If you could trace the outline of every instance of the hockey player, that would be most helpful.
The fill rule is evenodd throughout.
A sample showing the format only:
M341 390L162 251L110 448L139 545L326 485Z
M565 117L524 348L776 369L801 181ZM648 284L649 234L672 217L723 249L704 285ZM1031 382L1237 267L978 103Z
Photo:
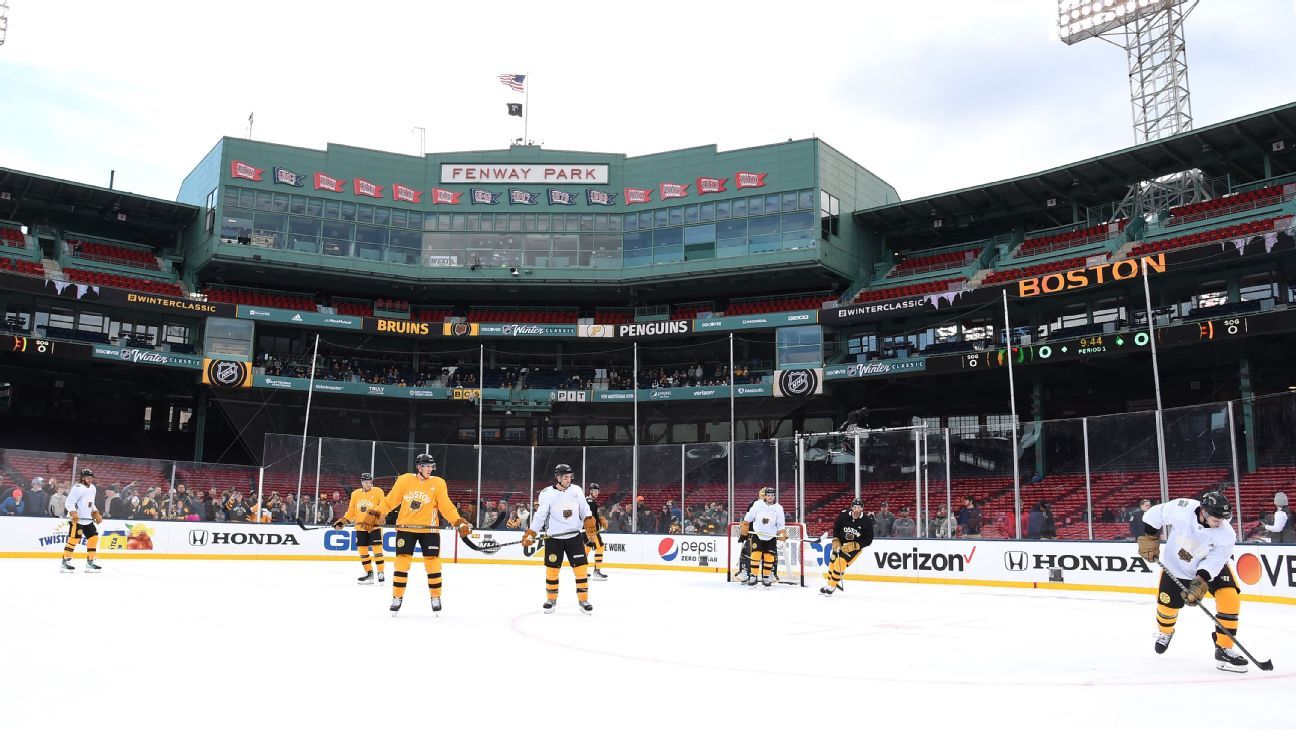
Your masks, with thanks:
M740 526L740 534L745 537L752 534L754 539L751 550L751 569L747 584L754 587L759 580L764 586L769 587L774 583L777 557L777 541L785 541L788 536L786 528L784 511L781 505L775 503L775 493L773 488L767 486L763 491L763 499L752 506L744 517Z
M595 518L596 528L595 533L585 540L585 550L587 557L593 549L594 567L590 578L596 581L606 581L608 576L601 571L605 549L602 537L602 530L607 528L606 520L600 515L598 500L600 489L598 483L590 483L586 499L591 515Z
M865 547L869 546L873 539L873 529L871 517L865 514L863 501L856 497L847 510L843 510L836 519L833 529L832 549L827 577L828 584L820 590L822 595L831 596L835 590L839 589L845 572Z
M66 502L67 514L70 522L69 535L65 546L60 570L65 573L76 571L70 562L77 545L83 536L86 541L87 553L86 574L96 574L102 571L96 560L97 547L99 539L97 525L102 522L102 516L95 506L96 494L93 471L88 468L80 470L80 481L72 487Z
M396 524L396 562L393 578L393 599L389 609L394 618L401 608L415 546L419 546L424 557L433 614L441 612L442 583L438 516L444 517L462 537L471 532L471 525L462 518L449 497L446 481L432 474L436 467L435 459L429 454L419 454L415 459L415 473L406 473L397 478L390 493L362 516L357 529L376 530L391 510L399 508Z
M573 470L568 464L557 464L554 473L555 484L541 491L530 526L524 535L522 543L524 547L532 546L539 533L558 535L571 533L564 537L550 537L545 540L546 600L542 606L545 613L554 613L558 596L559 572L565 556L575 575L578 604L582 613L588 615L594 610L588 599L587 557L584 548L584 539L594 540L598 538L596 517L592 513L580 487L572 484ZM579 534L583 527L585 534Z
M374 584L374 572L371 566L370 553L372 548L373 562L377 568L377 582L381 583L385 581L385 567L381 525L372 521L368 513L384 499L384 492L379 488L374 487L372 475L366 472L361 474L360 479L361 486L351 493L348 509L345 514L334 522L333 527L340 530L349 522L356 524L355 534L360 559L366 575L357 579L357 584L370 585Z
M1209 594L1216 600L1216 619L1233 634L1238 630L1240 601L1236 578L1228 564L1237 537L1229 521L1232 515L1230 503L1221 492L1207 492L1200 500L1178 499L1153 506L1143 514L1144 534L1137 539L1139 554L1146 562L1155 563L1160 559L1159 529L1169 527L1166 552L1158 592L1157 617L1159 632L1154 648L1157 654L1165 653L1173 636L1179 610L1186 604L1195 605ZM1216 629L1214 633L1215 657L1218 669L1235 672L1247 672L1248 660L1235 649L1232 637ZM1186 584L1187 590L1179 589L1170 574Z

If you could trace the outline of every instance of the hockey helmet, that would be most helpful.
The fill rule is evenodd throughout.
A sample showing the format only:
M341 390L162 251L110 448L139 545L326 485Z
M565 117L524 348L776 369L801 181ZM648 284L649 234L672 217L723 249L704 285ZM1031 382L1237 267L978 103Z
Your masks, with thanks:
M433 456L427 453L421 453L416 456L414 460L415 466L426 465L430 465L435 469L437 464Z
M1207 515L1216 517L1227 521L1231 519L1232 515L1231 505L1224 494L1216 491L1206 493L1202 496L1200 501L1201 507Z
M80 476L84 478L85 477L94 477L94 473L90 468L85 468L80 471Z
M374 480L372 474L368 472L364 472L360 476L360 480L363 482L370 481Z
M575 473L570 465L566 464L557 464L554 469L554 474L555 478Z
M859 498L856 498L851 501L850 507L852 508L858 507L862 509L864 508L864 504L863 500Z
M776 498L776 493L774 487L763 487L760 492L760 498L764 499L767 498Z
M598 483L589 483L588 490L592 492L595 491L599 491L600 487Z

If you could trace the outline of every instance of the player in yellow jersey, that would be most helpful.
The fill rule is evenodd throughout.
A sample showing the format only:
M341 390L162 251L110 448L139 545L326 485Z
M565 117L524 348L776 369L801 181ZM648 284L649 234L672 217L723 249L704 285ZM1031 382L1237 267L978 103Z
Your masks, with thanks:
M446 481L432 474L436 467L435 459L429 454L421 454L415 457L415 473L407 473L398 477L389 494L376 506L370 509L375 524L381 524L387 513L399 507L396 523L396 564L393 576L393 598L390 609L393 618L401 608L415 545L420 547L424 558L433 613L438 615L442 608L441 600L442 582L438 517L444 517L463 537L471 532L471 525L461 517L449 496Z
M360 475L361 486L351 493L348 509L345 514L336 520L332 526L336 529L342 529L348 522L356 524L356 541L361 562L366 574L357 580L358 585L374 585L374 571L371 565L377 565L377 583L385 582L385 567L381 523L375 523L369 514L370 510L379 505L384 497L383 491L373 485L372 475L366 472ZM371 548L373 555L372 563L370 557Z

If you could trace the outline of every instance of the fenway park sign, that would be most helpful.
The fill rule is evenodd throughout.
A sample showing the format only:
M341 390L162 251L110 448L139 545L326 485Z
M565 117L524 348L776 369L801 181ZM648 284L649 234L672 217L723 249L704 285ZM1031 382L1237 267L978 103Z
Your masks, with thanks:
M605 164L575 164L571 163L549 164L494 164L442 163L440 181L444 184L452 183L505 184L536 183L607 184L609 180L609 166Z

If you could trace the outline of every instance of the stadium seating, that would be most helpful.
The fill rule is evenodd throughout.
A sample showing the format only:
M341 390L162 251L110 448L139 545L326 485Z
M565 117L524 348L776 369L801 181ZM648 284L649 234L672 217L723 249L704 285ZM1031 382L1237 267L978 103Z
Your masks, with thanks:
M731 302L724 313L731 316L737 315L756 314L817 309L825 302L835 300L836 296L829 294L812 294L800 296L779 298L762 299L751 301Z
M6 225L0 225L0 243L7 247L24 249L26 246L26 237L19 228Z
M697 305L675 306L671 315L671 320L691 320L697 318L698 314L706 312L710 312L718 314L724 314L723 310L715 312L716 306L708 304L695 304Z
M1166 225L1176 225L1217 216L1254 209L1280 203L1284 197L1284 188L1280 186L1272 186L1255 190L1225 195L1209 200L1177 207L1171 209Z
M628 324L634 322L634 315L632 312L623 310L595 310L594 323L607 325Z
M74 257L100 261L156 271L160 269L156 255L148 251L95 241L76 239L69 239L68 243Z
M1031 256L1107 240L1124 230L1129 221L1124 219L1116 222L1116 230L1112 232L1110 224L1102 224L1068 232L1031 238L1027 238L1016 251L1015 257Z
M338 314L343 315L372 317L374 309L373 304L365 302L349 301L335 301L333 307Z
M411 310L412 317L415 321L426 322L440 322L449 316L453 316L454 312L450 307L418 307Z
M275 291L259 291L231 288L208 287L204 292L210 302L239 304L305 311L316 311L317 307L314 298L310 295Z
M183 295L181 288L175 283L131 277L113 273L69 268L64 268L63 272L69 282L81 283L140 291L144 292L178 297Z
M0 259L0 269L11 271L27 275L38 276L44 276L44 269L41 264L33 261L22 259L12 259L5 257Z
M896 298L946 292L957 288L967 280L965 276L935 281L918 283L902 286L860 291L851 303L860 303L886 300Z
M1239 223L1222 228L1213 229L1156 241L1140 243L1130 250L1130 256L1144 255L1220 241L1239 238L1248 238L1272 232L1290 222L1291 216L1281 218L1274 217ZM1280 226L1279 221L1285 221Z
M576 310L499 309L491 308L473 308L468 313L468 321L473 322L496 323L528 323L561 324L576 324L579 318Z
M967 265L977 257L978 251L974 247L960 250L948 251L930 255L912 255L893 267L886 275L887 278L892 278L928 272L959 268Z
M992 273L982 281L982 285L988 285L1077 268L1082 268L1086 266L1088 257L1075 257L1065 259L1050 261L1026 267L996 271Z

